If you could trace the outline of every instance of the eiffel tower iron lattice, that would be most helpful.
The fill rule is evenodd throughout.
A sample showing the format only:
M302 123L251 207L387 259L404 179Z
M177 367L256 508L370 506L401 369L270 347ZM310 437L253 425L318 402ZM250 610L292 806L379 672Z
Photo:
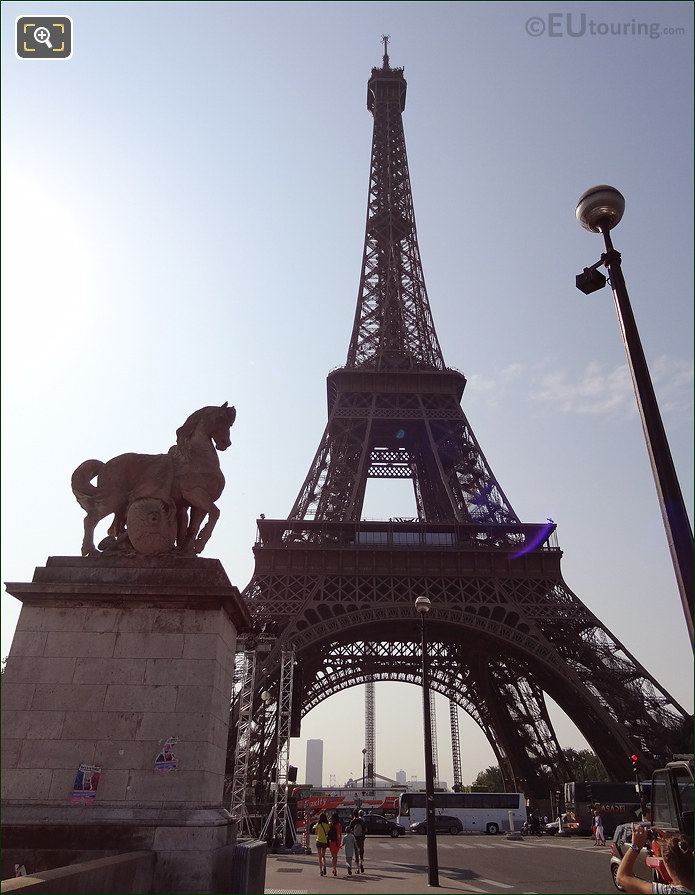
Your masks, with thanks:
M286 520L259 519L254 576L243 594L258 629L279 639L268 657L257 668L256 690L277 690L282 649L294 648L303 674L301 692L294 693L302 715L331 695L353 685L385 680L421 683L415 596L425 594L433 603L427 626L432 640L431 686L461 707L480 725L497 757L507 786L537 797L546 797L548 784L568 779L566 765L546 707L546 693L570 716L615 779L630 779L630 753L639 752L645 771L686 746L691 718L567 586L562 577L554 524L522 524L494 476L461 407L466 377L445 365L432 318L419 252L402 119L407 90L402 68L392 68L385 53L383 66L371 70L366 101L374 120L366 230L357 306L346 364L327 375L328 422L300 493ZM411 478L418 516L415 520L368 522L360 520L368 478Z

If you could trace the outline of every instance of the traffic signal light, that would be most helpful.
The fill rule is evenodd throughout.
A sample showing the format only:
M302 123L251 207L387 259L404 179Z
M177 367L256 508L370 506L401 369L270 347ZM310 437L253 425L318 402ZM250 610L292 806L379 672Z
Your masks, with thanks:
M630 756L632 764L633 770L633 771L637 771L639 762L639 756L636 754L634 754Z

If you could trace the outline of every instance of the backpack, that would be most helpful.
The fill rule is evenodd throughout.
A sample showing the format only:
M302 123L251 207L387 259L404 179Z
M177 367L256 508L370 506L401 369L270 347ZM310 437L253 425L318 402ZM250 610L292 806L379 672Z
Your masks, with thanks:
M365 833L364 827L363 823L361 819L358 819L353 822L352 827L352 832L356 838L360 838L364 837Z

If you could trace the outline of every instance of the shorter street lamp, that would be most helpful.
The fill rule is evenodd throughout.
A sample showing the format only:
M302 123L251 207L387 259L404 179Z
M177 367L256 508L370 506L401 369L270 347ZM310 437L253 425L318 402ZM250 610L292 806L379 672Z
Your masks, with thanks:
M362 779L363 795L366 795L366 779L365 781L366 773L366 759L367 749L363 747L362 752L362 759L363 757L362 766L363 774Z
M431 607L431 601L425 596L420 595L415 601L415 609L420 614L421 628L422 676L424 728L425 772L426 796L426 816L428 871L428 885L439 887L438 872L438 863L435 824L434 793L434 775L429 687L429 661L427 651L426 626L425 618Z
M606 185L599 185L589 189L580 197L576 210L576 218L585 229L603 236L606 251L597 262L576 277L577 288L588 295L604 286L607 278L596 269L603 265L608 271L615 301L616 310L631 374L664 525L690 641L693 646L693 589L694 585L692 532L666 435L621 268L621 254L613 247L610 232L622 219L626 200L616 188Z

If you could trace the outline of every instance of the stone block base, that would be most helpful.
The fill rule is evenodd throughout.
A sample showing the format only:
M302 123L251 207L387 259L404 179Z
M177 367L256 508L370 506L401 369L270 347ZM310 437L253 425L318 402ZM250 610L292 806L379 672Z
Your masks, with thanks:
M2 730L3 876L14 876L14 863L24 864L29 874L102 857L142 851L155 853L154 893L229 893L236 830L230 814L222 806L236 635L250 628L247 611L218 560L181 557L101 557L53 557L35 571L33 582L8 584L6 589L24 603L3 678Z
M77 810L66 807L32 805L26 807L8 806L3 813L3 878L14 877L14 863L24 864L29 875L80 861L136 851L152 851L156 853L152 893L229 893L232 879L234 842L236 838L235 824L228 812L222 809L184 811L168 810L86 808Z

